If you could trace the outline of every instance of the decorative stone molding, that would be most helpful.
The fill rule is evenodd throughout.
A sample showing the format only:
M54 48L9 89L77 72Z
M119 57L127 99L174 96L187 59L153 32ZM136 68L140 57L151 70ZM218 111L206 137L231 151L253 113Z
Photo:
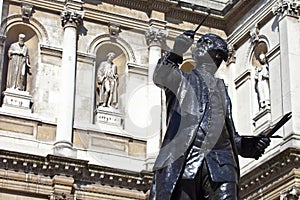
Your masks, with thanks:
M285 14L290 16L299 17L300 15L300 2L296 0L278 0L277 3L273 9L274 16L275 15L283 15Z
M228 47L228 56L227 65L232 64L230 63L235 63L236 61L236 50L234 46L235 45L229 44Z
M28 19L32 16L33 10L33 5L31 3L23 2L21 4L21 8L22 16L23 20L30 20Z
M84 11L75 10L71 9L67 6L65 6L65 8L61 13L62 25L64 28L67 23L74 25L77 27L82 24L83 19L84 15Z
M120 25L119 23L109 22L109 27L108 25L109 29L109 33L111 38L114 39L118 38L120 31L121 33Z
M115 194L122 191L123 189L132 191L134 193L146 193L150 188L152 181L152 173L144 171L140 172L136 172L117 169L90 164L88 164L88 161L57 156L53 155L41 156L27 154L8 151L4 150L0 150L0 170L4 170L9 173L0 173L0 184L2 179L12 179L16 177L12 172L25 173L32 176L42 176L53 181L52 186L49 190L48 195L53 197L63 195L63 191L69 196L71 187L82 191L83 193L85 187L90 186L90 188L105 186L109 186L114 187ZM15 182L25 182L31 180L15 180ZM81 184L82 188L80 188L80 185L74 187L74 183ZM38 190L34 191L38 193ZM0 190L2 187L1 183ZM11 173L11 177L9 177Z
M140 75L147 76L148 74L148 68L144 66L139 65L135 63L129 63L127 64L128 68L128 72L131 73Z
M292 186L292 187L284 191L280 194L280 200L298 200L300 196L300 188L295 186Z
M241 184L241 199L256 199L255 196L257 196L261 193L265 193L264 189L270 191L278 189L278 184L281 185L287 181L285 179L297 178L292 171L295 169L299 168L300 160L300 149L289 148L284 151L277 154L271 159L268 159L267 161L253 169L248 173L242 176L240 186ZM293 190L289 190L294 192L291 193L295 192ZM280 180L280 182L277 181Z
M150 28L145 34L148 47L149 46L161 46L166 43L166 38L168 34L167 30L155 28L154 27L150 27Z
M4 46L3 45L6 39L6 36L4 35L0 35L0 46Z
M248 32L250 32L251 42L254 43L258 42L259 40L259 34L260 30L258 24L254 24L256 25Z

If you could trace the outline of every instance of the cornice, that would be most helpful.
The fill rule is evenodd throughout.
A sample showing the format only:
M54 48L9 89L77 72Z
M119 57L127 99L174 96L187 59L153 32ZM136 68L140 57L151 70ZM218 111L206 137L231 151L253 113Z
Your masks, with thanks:
M249 17L244 23L230 31L228 30L227 29L227 33L231 34L228 37L228 43L233 44L237 48L245 41L250 38L250 30L255 26L253 25L263 26L268 20L274 16L272 12L272 10L276 2L276 0L271 0L266 3L258 12L256 12L254 17Z
M33 9L38 8L56 13L59 15L61 11L62 11L65 5L65 3L64 1L52 0L48 1L32 0L26 0L27 3L31 3L33 5ZM24 0L9 0L10 3L18 4L21 5Z
M104 23L111 22L118 22L122 27L120 28L134 28L138 30L144 29L148 25L148 21L144 19L139 19L128 16L124 16L118 13L113 13L102 10L100 4L105 3L127 8L134 10L145 12L149 17L152 10L164 13L167 20L172 18L180 21L184 21L196 24L198 24L205 15L207 15L207 8L205 7L188 4L183 6L176 2L172 2L165 0L155 0L157 1L149 0L103 0L98 2L100 6L87 6L88 2L81 4L82 9L85 13L85 17L84 20L90 20ZM243 1L239 0L235 0L221 11L212 9L210 15L203 25L212 28L223 30L227 33L230 33L232 28L240 20L241 14L239 13L245 13L249 12L251 8L259 2L259 0ZM59 14L63 9L65 4L63 1L55 0L48 1L30 0L25 1L33 5L33 9L40 9ZM8 0L11 2L21 4L24 0ZM133 19L136 23L131 23Z
M0 150L0 169L25 173L52 177L56 175L62 175L67 177L71 177L77 182L81 182L87 184L92 184L97 183L103 185L124 188L132 190L144 191L145 192L149 190L151 184L152 178L152 174L146 171L138 172L129 171L107 167L100 166L96 165L88 164L88 161L63 157L52 155L47 155L46 157L21 153L8 151L4 150Z
M272 158L265 162L259 166L253 169L248 173L241 177L241 196L244 198L258 192L258 190L262 188L267 186L269 187L279 179L290 173L294 168L299 168L300 162L300 149L289 148L279 153ZM276 185L273 186L276 188Z
M134 63L129 63L127 64L129 73L141 75L146 76L148 75L148 68L144 66L138 65Z

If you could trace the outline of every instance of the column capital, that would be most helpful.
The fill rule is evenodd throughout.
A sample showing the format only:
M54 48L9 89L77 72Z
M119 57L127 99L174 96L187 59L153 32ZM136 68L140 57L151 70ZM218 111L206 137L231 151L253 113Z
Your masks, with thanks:
M292 187L282 192L281 192L280 196L280 200L298 200L298 199L300 195L300 188L295 186L292 186Z
M78 27L82 22L84 15L84 11L76 10L72 9L67 6L66 5L64 9L61 13L62 26L65 27L67 25L72 25Z
M274 15L279 15L281 16L286 15L295 17L299 17L300 15L300 2L297 0L278 0L276 4L273 8L273 11Z
M145 35L148 47L149 46L160 46L166 42L167 34L168 36L168 31L164 29L155 28L153 27L149 27L151 28L147 31L146 31Z

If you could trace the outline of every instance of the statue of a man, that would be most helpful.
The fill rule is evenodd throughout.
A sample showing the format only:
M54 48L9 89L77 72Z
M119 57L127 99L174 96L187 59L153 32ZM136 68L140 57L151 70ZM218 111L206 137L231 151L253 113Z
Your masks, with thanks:
M154 172L153 182L150 193L150 200L193 200L206 199L210 200L233 199L238 199L239 172L238 155L245 157L258 159L270 142L270 138L257 136L240 136L235 129L231 112L231 102L223 80L215 77L214 75L223 60L227 60L228 54L227 43L220 37L214 34L205 34L199 39L193 52L193 57L196 63L196 67L192 71L187 73L180 70L179 65L183 60L182 56L192 45L195 31L187 31L175 38L174 48L159 60L153 75L153 82L165 91L167 108L167 130L160 151L153 168Z
M255 77L256 83L255 81L256 90L258 95L259 105L260 109L266 108L266 107L270 106L270 100L269 81L269 67L266 58L265 53L264 55L263 53L259 55L259 58L260 66L256 66L255 69Z
M24 91L26 90L27 80L27 74L30 74L29 69L30 69L29 58L28 49L26 45L24 43L25 35L23 34L19 34L18 40L19 41L12 44L11 45L8 51L9 65L8 69L7 84L7 88L18 89L16 90Z
M114 57L115 59L115 53L111 52L106 55L107 60L100 63L100 64L97 70L97 81L99 88L99 106L117 108L118 106L118 80L117 67L113 62Z

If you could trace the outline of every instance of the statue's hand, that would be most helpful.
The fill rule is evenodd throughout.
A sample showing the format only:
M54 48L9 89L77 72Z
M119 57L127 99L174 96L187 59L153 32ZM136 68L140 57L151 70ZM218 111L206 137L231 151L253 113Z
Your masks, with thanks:
M193 44L195 32L193 30L190 30L186 31L182 34L181 34L175 38L175 41L172 52L178 54L176 55L182 56L191 46Z
M265 150L270 144L270 138L263 136L241 136L241 147L242 149L240 154L242 157L251 158L255 158L256 160L260 157L261 157Z

